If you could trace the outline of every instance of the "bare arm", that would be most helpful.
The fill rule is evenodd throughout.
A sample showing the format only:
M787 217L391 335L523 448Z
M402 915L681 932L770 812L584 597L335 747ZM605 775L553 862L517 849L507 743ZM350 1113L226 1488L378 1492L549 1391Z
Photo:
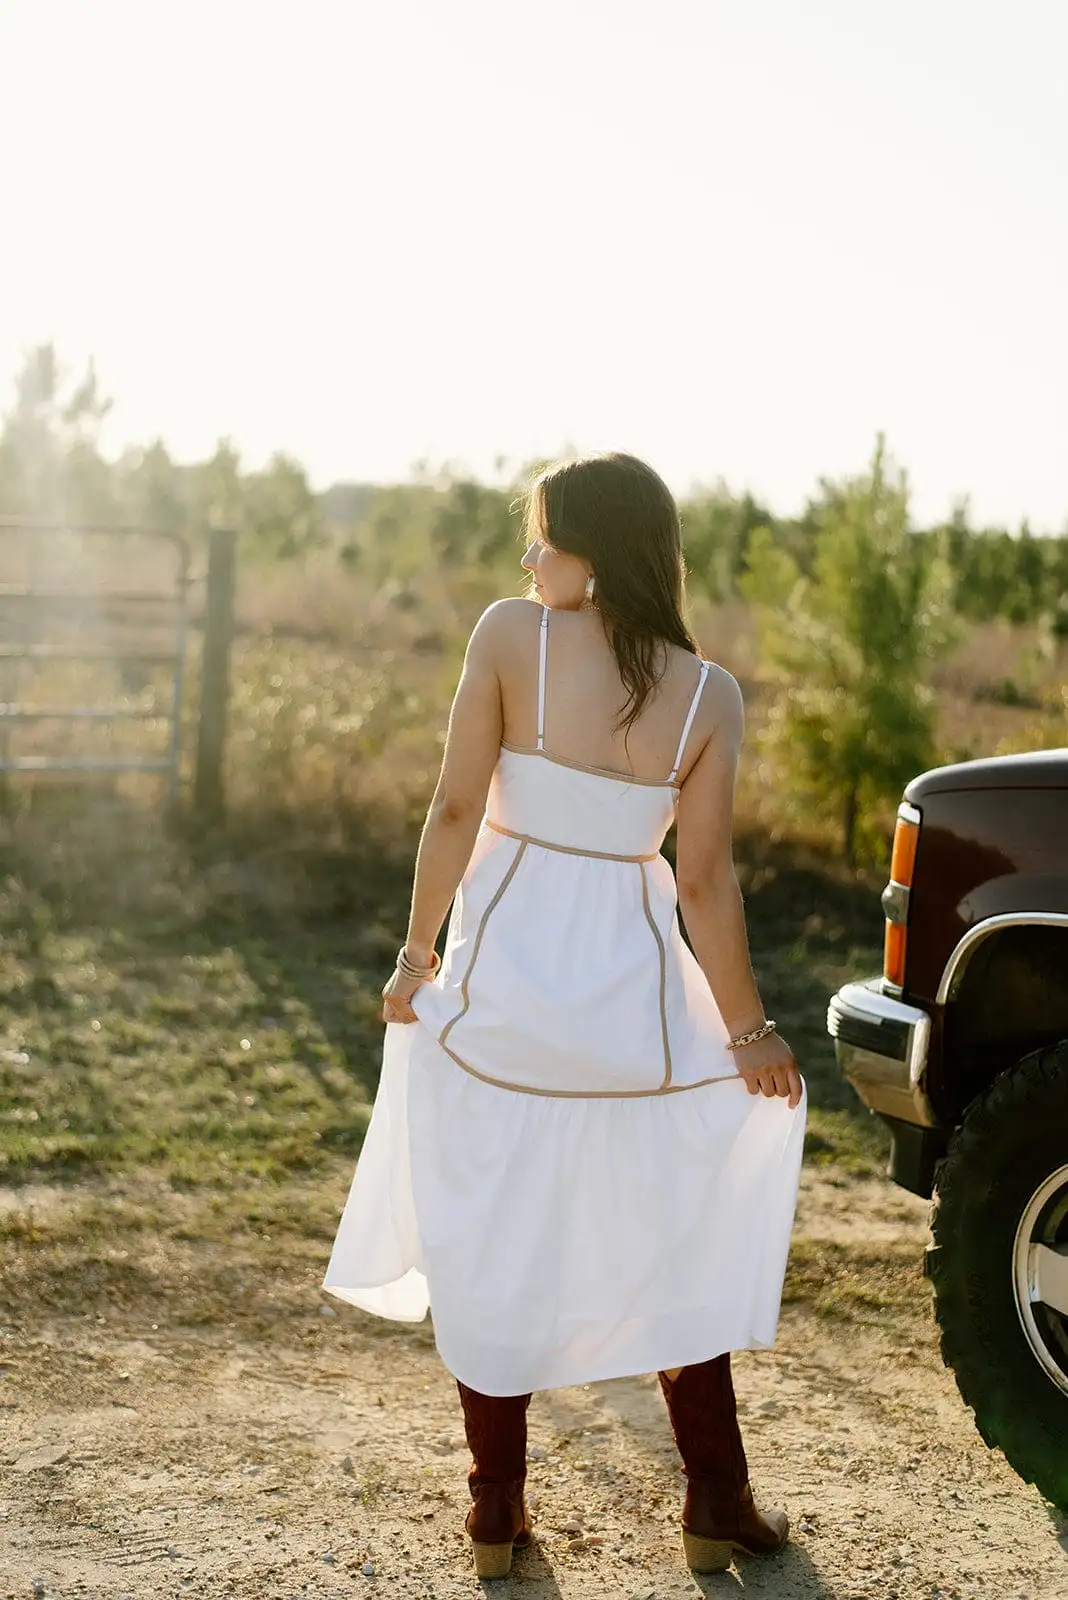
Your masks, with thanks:
M739 686L729 674L716 670L705 692L712 695L717 727L684 782L679 798L676 859L680 907L694 953L707 979L731 1038L759 1026L765 1017L750 960L742 897L734 867L731 844L735 776L744 730L744 711ZM777 1033L735 1051L738 1068L752 1092L789 1096L791 1107L801 1099L801 1080L790 1049Z
M429 966L436 939L469 860L484 811L490 780L497 760L502 733L501 697L497 655L502 618L492 606L478 622L469 642L460 681L453 700L441 771L420 838L405 953L416 966ZM394 974L384 990L386 1020L411 1021L416 1017L408 1002L418 984Z

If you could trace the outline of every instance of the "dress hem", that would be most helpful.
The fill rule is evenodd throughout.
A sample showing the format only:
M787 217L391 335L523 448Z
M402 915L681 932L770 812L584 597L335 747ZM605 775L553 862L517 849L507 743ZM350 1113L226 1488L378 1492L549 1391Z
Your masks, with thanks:
M400 1312L393 1304L388 1312L382 1309L381 1296L396 1288L408 1274L385 1283L339 1284L324 1281L320 1286L320 1291L367 1314L398 1322L415 1325L425 1322L429 1313L429 1301L418 1314ZM373 1298L377 1300L378 1304L371 1303ZM419 1272L414 1267L410 1272Z

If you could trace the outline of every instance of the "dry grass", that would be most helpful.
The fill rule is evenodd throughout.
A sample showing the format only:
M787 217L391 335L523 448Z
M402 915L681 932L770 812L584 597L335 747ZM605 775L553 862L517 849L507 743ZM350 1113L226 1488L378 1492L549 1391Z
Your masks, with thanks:
M315 760L293 762L293 781L283 778L282 740L272 739L257 753L258 735L251 731L263 710L244 721L244 756L234 764L234 780L252 793L305 792L315 814L324 794L357 795L375 802L402 795L408 818L418 815L435 774L449 701L467 633L474 619L442 589L400 606L384 591L369 598L355 578L313 566L299 579L279 589L273 580L249 581L239 613L250 631L239 649L238 672L248 676L239 694L246 712L257 705L264 671L264 651L269 648L301 713L290 707L288 727L299 714L317 729ZM1068 650L1055 657L1045 654L1038 630L1015 630L993 624L975 629L937 671L939 759L946 761L1068 742L1068 712L1059 694L1068 671ZM740 600L716 606L698 598L693 607L694 630L705 653L731 671L742 685L747 707L747 744L739 774L737 802L739 824L763 829L776 839L797 831L776 798L776 787L760 755L760 734L774 690L760 679L757 638L749 610ZM326 705L336 684L347 683L354 694L356 664L368 673L382 672L387 684L379 729L391 729L387 750L372 729L347 752L330 734ZM816 827L811 838L833 847L833 832ZM328 775L332 760L350 769Z
M304 915L345 903L343 885L355 863L371 863L372 880L381 861L407 862L438 768L450 699L471 620L443 584L406 599L384 589L372 593L333 559L299 569L243 572L234 655L227 771L229 822L225 837L211 841L210 861L174 868L172 842L161 846L171 866L160 875L163 900L174 882L194 901ZM1042 656L1038 635L994 627L977 630L939 670L938 744L944 760L1068 742L1068 705L1063 698L1064 662ZM8 786L0 840L47 879L57 859L76 892L94 874L88 859L111 860L135 899L140 868L118 869L158 790L157 780L123 776L87 780L74 789L67 780L18 781ZM694 607L695 630L705 651L739 677L747 703L747 738L737 785L737 825L777 846L793 841L832 854L838 842L832 827L813 827L803 839L762 756L760 736L775 691L757 677L757 648L751 617L741 603L714 606L700 600ZM160 712L155 719L130 723L105 736L97 725L33 724L11 741L18 753L157 754L162 749L169 689L161 670L124 683L114 667L57 663L40 670L33 692L39 703L115 701ZM1006 704L995 692L1005 682L1037 681L1037 661L1044 667L1039 705ZM198 663L193 652L183 731L186 781L191 778ZM885 808L888 827L895 798Z
M979 695L1010 680L1017 681L1038 693L1056 690L1068 671L1068 646L1062 643L1059 650L1048 642L1042 630L1033 626L1014 626L1002 619L969 627L956 648L934 671L933 680L939 690L962 696Z
M228 780L234 823L259 848L290 849L294 838L326 838L342 849L369 827L398 845L417 823L436 774L448 707L466 637L478 610L469 585L427 572L417 586L369 585L326 553L302 566L257 568L245 562L238 595ZM1053 651L1038 631L995 623L973 628L936 672L939 759L952 760L1068 741L1068 709L1062 697L1068 673L1068 650ZM165 669L137 665L54 663L21 671L17 695L12 682L7 696L35 704L115 704L151 715L120 725L32 723L8 736L13 755L158 756L165 750L171 685ZM756 635L748 608L739 601L715 606L698 597L693 606L694 627L703 650L737 676L746 698L748 738L737 790L738 818L780 839L797 826L777 800L777 784L761 760L759 735L774 691L760 680ZM99 606L81 621L93 634L129 639L134 623L159 630L159 616L111 618ZM187 779L193 746L198 667L194 638L183 731ZM128 798L145 787L125 779L95 786ZM14 802L23 804L28 787L20 782Z

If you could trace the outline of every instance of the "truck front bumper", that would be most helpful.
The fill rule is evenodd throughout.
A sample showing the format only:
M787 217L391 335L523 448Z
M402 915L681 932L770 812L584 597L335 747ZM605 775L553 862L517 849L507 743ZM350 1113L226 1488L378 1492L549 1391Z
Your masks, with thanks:
M882 992L882 978L874 978L865 982L845 984L830 1000L827 1016L828 1033L834 1038L837 1061L840 1069L866 1105L893 1123L905 1123L920 1127L938 1127L924 1086L931 1026L928 1012Z

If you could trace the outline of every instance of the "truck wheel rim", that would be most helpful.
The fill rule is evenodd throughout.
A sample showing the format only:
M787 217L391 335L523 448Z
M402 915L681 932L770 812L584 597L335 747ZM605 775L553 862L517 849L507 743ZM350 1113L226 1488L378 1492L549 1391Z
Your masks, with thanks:
M1018 1315L1033 1356L1060 1391L1068 1396L1068 1164L1054 1171L1033 1194L1021 1217L1013 1247L1013 1287Z

